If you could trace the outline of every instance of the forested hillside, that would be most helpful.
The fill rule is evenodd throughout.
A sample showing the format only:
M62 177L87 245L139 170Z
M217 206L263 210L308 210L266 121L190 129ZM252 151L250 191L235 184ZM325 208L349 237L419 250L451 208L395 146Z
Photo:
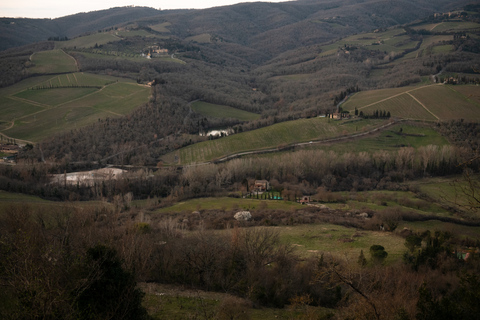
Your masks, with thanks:
M142 7L120 7L116 8L85 13L80 13L55 19L34 19L10 17L0 19L0 50L4 50L13 47L24 45L35 42L45 41L50 38L72 38L87 33L94 32L118 24L158 14L158 10L152 8Z

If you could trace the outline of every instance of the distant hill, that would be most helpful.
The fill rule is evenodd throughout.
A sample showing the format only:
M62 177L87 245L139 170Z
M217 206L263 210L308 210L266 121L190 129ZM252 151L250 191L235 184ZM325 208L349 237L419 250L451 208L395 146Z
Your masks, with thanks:
M27 19L5 18L0 19L0 50L46 40L50 37L73 37L133 21L144 26L155 25L164 22L170 23L169 29L173 35L182 38L204 34L209 34L224 43L233 43L259 50L272 56L286 50L325 41L354 33L368 31L378 28L407 23L427 16L436 12L442 12L461 7L472 1L465 0L439 0L434 2L426 0L413 1L409 0L340 0L336 1L326 0L299 0L280 3L258 2L233 5L201 10L171 10L163 11L145 7L120 7L104 10L77 14L55 19Z
M86 13L80 13L55 19L38 19L16 18L0 18L0 50L4 50L13 47L20 46L35 42L44 41L51 37L72 37L110 27L119 24L151 16L158 15L161 11L152 8L144 7L119 7L106 10L95 11Z

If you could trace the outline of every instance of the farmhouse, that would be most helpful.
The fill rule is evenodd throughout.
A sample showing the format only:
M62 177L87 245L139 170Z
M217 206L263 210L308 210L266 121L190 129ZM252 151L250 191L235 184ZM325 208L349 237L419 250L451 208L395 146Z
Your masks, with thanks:
M351 117L350 116L349 113L344 113L334 112L336 113L329 114L328 117L332 119L339 120L343 119L343 118L347 119Z
M268 181L266 180L255 180L254 189L254 191L258 192L262 192L267 191L270 189L270 185Z

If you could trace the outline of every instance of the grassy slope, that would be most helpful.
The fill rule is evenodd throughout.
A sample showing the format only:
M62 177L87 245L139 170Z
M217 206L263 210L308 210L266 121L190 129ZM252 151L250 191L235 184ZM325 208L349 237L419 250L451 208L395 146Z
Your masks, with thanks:
M319 149L338 152L338 153L342 154L346 152L364 152L387 151L396 151L401 147L412 147L417 148L431 144L441 146L450 144L447 140L434 130L429 128L424 128L412 125L401 123L402 124L397 124L378 134L372 135L364 138L351 141L338 142L333 144L327 145L310 146L309 148L315 149ZM401 135L397 134L401 128L403 133L408 135ZM407 134L420 135L425 135L423 136L411 136Z
M458 119L462 118L472 120L480 120L480 106L476 100L468 96L478 96L480 93L480 87L471 85L465 86L435 85L428 85L420 87L406 87L391 89L384 89L361 92L355 94L345 103L341 106L346 110L353 112L356 107L359 110L370 114L376 110L383 110L390 111L392 116L417 120L445 120Z
M107 44L108 42L117 41L121 39L111 32L107 33L97 33L90 35L79 37L66 41L55 42L55 47L59 49L62 48L91 48L97 45Z
M191 104L191 108L196 112L206 116L218 118L232 118L240 120L247 121L254 120L260 118L260 115L246 111L234 108L228 106L209 103L201 101L198 101Z
M341 121L335 121L324 118L313 118L309 119L303 119L275 124L271 126L255 130L233 135L219 139L207 141L189 146L181 149L164 157L165 162L171 162L173 155L178 154L182 165L194 162L201 162L215 159L225 155L252 150L271 148L279 147L279 145L328 138L356 132L360 128L371 129L382 121L362 120L355 124L341 125Z
M82 73L70 73L58 75L38 77L28 79L9 87L0 89L0 129L3 133L16 138L29 140L35 142L53 134L76 127L84 126L94 122L101 118L123 115L140 105L147 102L150 91L149 87L137 85L133 80ZM47 86L71 86L97 86L102 88L61 88L37 90L29 90L33 88ZM11 128L5 131L11 124L14 119L16 124Z
M77 71L76 63L74 59L61 50L53 50L49 51L38 52L34 53L31 58L34 66L28 69L29 74L43 74L60 73L73 72Z

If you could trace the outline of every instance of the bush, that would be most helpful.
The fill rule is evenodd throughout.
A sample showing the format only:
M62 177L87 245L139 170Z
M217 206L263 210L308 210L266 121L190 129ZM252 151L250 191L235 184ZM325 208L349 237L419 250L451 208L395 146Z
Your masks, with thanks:
M388 255L389 254L385 251L383 246L379 245L372 245L370 248L370 252L373 263L378 264L384 263L383 262Z

